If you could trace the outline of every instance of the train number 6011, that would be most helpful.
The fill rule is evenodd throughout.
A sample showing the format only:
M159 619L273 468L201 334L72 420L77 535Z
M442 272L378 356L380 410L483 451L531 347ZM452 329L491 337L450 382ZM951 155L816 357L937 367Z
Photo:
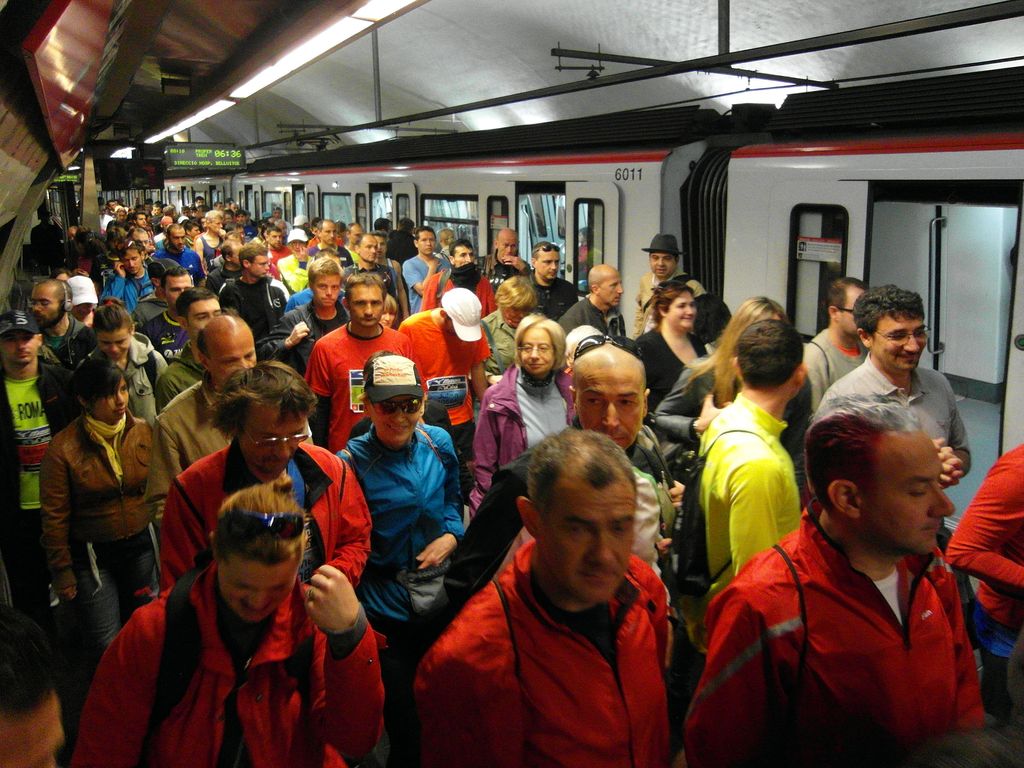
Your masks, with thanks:
M616 168L614 176L616 181L638 181L642 179L642 168L628 167L624 167L620 168Z

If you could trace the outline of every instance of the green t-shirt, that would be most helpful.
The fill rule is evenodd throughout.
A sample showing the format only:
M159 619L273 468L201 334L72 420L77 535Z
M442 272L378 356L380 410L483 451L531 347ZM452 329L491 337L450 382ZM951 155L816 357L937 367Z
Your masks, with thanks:
M5 377L5 385L13 419L16 448L19 460L20 491L19 506L23 509L40 509L40 491L39 478L41 462L51 440L51 432L37 385L38 377L22 380L13 380Z

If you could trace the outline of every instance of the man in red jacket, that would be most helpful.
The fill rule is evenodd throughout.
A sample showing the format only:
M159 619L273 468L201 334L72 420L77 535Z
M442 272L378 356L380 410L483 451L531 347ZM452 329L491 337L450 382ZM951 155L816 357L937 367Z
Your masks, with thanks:
M525 525L536 540L518 550L514 563L469 602L420 663L416 686L417 705L422 722L422 767L518 768L523 765L608 767L666 767L668 760L667 710L662 674L667 635L666 590L649 566L631 553L637 495L633 467L622 450L603 434L568 429L543 441L533 450L528 473L529 496L516 500Z
M748 562L735 579L710 605L706 616L710 637L706 666L684 730L688 765L892 766L899 765L918 744L952 730L981 727L983 716L974 658L964 625L955 579L936 546L936 531L953 509L940 484L941 465L932 442L911 411L899 403L863 396L835 398L806 433L807 475L821 508L805 510L799 529Z
M356 478L333 453L309 443L308 418L316 403L316 395L292 368L272 360L233 374L218 395L214 426L232 438L229 446L196 462L172 481L166 500L161 531L161 587L167 589L192 566L196 555L209 547L209 534L216 527L218 510L224 497L247 486L273 481L286 474L292 479L295 502L306 511L307 542L299 572L304 583L318 567L326 563L342 571L353 585L357 585L369 554L371 522L367 506Z

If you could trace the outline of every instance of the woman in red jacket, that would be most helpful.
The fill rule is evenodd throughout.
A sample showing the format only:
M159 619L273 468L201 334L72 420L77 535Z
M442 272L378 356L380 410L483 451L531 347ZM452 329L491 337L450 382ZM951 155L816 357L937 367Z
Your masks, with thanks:
M220 765L245 765L253 768L346 766L341 754L361 755L373 749L381 730L383 698L375 636L346 576L330 565L320 566L304 592L296 577L305 544L302 513L292 499L290 478L283 477L271 483L249 487L226 498L212 539L213 563L197 574L186 600L195 617L201 650L186 690L175 702L167 702L166 684L158 691L158 674L168 666L163 643L172 630L168 622L168 606L176 597L150 604L136 612L103 657L83 712L73 766L182 766L210 768ZM150 718L156 700L164 702L166 716ZM312 640L311 656L299 653L308 638ZM185 624L175 612L175 638Z

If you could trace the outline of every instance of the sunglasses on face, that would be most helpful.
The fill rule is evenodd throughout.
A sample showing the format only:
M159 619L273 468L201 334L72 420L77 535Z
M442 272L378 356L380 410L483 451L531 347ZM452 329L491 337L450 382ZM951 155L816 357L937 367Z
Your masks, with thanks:
M624 351L632 355L638 359L642 359L639 350L633 341L624 337L614 337L606 335L596 335L586 337L577 344L573 357L574 362L587 352L594 349L608 344Z
M410 415L418 413L422 403L419 399L401 401L387 400L375 404L376 408L386 415L391 415L400 410L404 413Z
M269 535L282 540L294 539L303 533L304 527L304 519L302 515L288 513L280 514L269 514L240 509L232 509L225 513L224 517L227 521L233 534L249 539L255 538L262 535Z

